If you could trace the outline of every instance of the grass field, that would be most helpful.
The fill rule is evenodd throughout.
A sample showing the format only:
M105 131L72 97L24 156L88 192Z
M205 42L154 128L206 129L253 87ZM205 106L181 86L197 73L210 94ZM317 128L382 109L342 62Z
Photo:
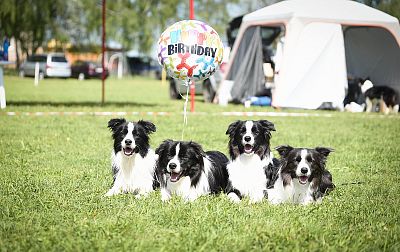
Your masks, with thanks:
M273 206L266 202L250 205L245 201L239 204L231 204L225 195L203 197L193 203L186 204L176 198L166 204L161 203L159 190L145 199L137 200L131 195L122 195L110 198L102 197L111 185L110 155L112 142L106 125L111 116L29 116L23 115L9 116L5 112L100 111L162 111L171 112L170 116L128 116L132 120L144 119L154 121L158 131L152 136L151 145L155 147L166 138L181 139L183 101L172 101L168 99L167 87L154 80L139 78L107 81L106 105L100 106L101 86L98 80L83 81L50 79L42 81L37 88L33 86L33 79L5 76L8 107L0 113L0 251L93 251L154 251L266 251L270 250L293 251L400 251L400 175L400 116L385 116L334 112L317 112L332 117L250 117L254 119L267 119L275 123L277 131L273 133L271 145L287 144L306 147L327 146L336 149L327 162L337 187L321 204L306 206L285 205ZM200 142L206 150L216 149L227 153L227 138L225 132L230 122L247 117L219 115L223 111L274 111L270 108L245 108L241 106L222 107L201 103L201 97L197 97L196 110L203 113L190 115L184 139Z

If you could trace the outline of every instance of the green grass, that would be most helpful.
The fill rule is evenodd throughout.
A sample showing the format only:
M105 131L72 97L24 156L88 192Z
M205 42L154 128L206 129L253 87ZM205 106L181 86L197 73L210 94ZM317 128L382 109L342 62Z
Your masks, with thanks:
M154 80L139 78L107 81L106 105L100 106L101 85L99 80L86 81L47 79L35 88L32 78L5 77L8 106L0 115L0 251L61 251L115 250L210 251L266 251L270 250L301 251L398 251L400 247L399 153L400 117L328 112L332 117L256 117L252 119L267 119L275 123L277 131L273 133L271 145L290 144L294 146L328 146L336 149L327 162L337 187L321 204L306 206L285 205L273 206L266 202L250 205L245 201L239 204L231 204L225 195L203 197L193 203L184 203L175 197L170 204L162 204L158 190L145 199L137 200L131 195L121 195L110 198L102 197L112 183L110 167L111 138L106 126L109 116L8 116L4 112L71 111L163 111L174 112L169 116L129 116L131 120L144 119L154 121L158 131L152 136L151 143L154 148L165 138L181 139L183 101L169 101L167 87ZM201 97L197 97L196 110L205 114L190 115L184 138L200 142L206 150L217 149L227 153L227 137L224 132L232 121L246 118L219 116L220 111L272 111L272 108L245 108L241 106L222 107L201 103Z

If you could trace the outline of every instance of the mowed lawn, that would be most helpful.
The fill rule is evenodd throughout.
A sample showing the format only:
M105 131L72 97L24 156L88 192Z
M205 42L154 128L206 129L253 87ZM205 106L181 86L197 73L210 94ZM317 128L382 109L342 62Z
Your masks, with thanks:
M290 251L400 251L400 155L400 115L387 116L317 111L305 111L313 115L317 113L323 117L266 117L222 116L221 111L275 111L270 108L246 108L238 106L221 107L201 102L201 97L196 98L196 113L190 115L183 139L197 141L207 150L215 149L227 153L227 138L225 131L231 122L241 119L267 119L274 123L277 131L272 134L271 146L286 144L298 147L328 146L335 149L328 160L328 169L332 172L336 188L321 204L302 206L288 204L273 206L266 202L250 205L246 199L239 204L232 204L225 195L203 197L192 203L185 203L176 197L169 203L161 203L159 190L139 201L129 194L107 198L103 196L112 184L110 160L112 142L110 133L106 126L111 116L78 115L74 116L29 116L22 113L12 116L5 112L90 112L105 111L146 112L171 112L167 116L142 114L127 117L131 120L148 119L156 124L157 132L152 135L151 144L154 149L166 138L180 140L183 120L182 113L184 101L171 101L168 97L168 87L155 80L143 78L133 78L121 80L109 79L106 84L106 104L101 106L101 83L97 80L86 81L49 79L40 82L38 87L33 87L33 79L5 76L8 107L0 113L0 251L7 251L122 251L267 251L271 250Z

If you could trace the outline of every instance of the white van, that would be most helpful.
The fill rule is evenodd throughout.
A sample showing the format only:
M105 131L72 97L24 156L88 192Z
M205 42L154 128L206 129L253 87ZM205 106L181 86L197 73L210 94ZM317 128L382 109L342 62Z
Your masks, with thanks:
M35 76L35 67L36 63L39 63L39 78L44 79L42 78L49 77L56 77L67 78L71 76L71 67L66 58L64 54L60 53L51 53L47 54L35 54L29 57L20 67L19 73L21 77L28 76Z

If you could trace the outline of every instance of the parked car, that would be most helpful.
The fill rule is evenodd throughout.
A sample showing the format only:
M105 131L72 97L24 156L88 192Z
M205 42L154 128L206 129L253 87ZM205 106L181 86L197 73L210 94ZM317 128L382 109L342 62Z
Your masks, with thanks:
M47 54L35 54L29 57L20 67L19 74L21 77L28 76L35 76L35 69L36 63L39 63L39 78L44 79L42 78L49 77L57 77L66 78L70 77L71 73L71 69L70 65L65 57L65 55L61 53L51 53Z
M71 77L80 79L81 80L93 78L102 78L102 74L103 70L101 64L95 63L97 62L87 61L83 61L77 60L79 61L74 62L71 67ZM107 68L105 70L105 75L106 79L109 75L109 72Z
M140 57L127 57L127 61L128 63L129 69L132 75L137 75L154 77L158 79L161 79L161 75L162 69L158 62L154 59L150 57L144 56Z

